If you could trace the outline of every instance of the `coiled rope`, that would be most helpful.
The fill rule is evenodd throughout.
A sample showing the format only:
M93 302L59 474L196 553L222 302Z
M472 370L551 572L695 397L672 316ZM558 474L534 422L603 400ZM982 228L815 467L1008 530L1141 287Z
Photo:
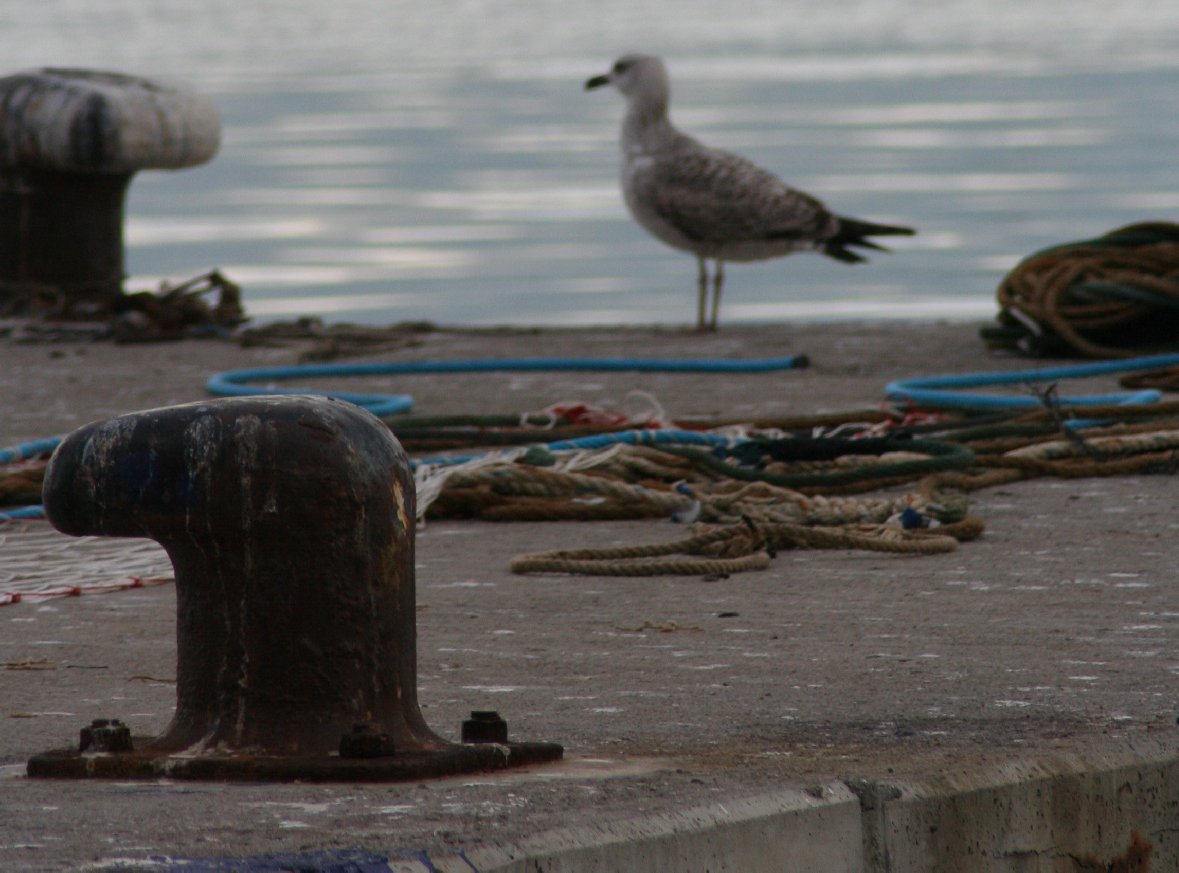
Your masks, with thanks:
M1070 352L1097 358L1130 357L1150 349L1173 349L1179 346L1179 224L1151 222L1122 227L1096 238L1054 246L1037 252L1022 261L1004 278L997 290L999 327L983 328L982 335L988 342L1035 354L1062 354Z

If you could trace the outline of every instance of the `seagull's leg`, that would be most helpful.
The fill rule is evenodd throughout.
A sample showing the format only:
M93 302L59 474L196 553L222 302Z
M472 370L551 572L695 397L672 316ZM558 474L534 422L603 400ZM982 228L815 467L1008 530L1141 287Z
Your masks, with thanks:
M708 279L706 261L702 256L698 255L698 264L699 268L698 277L698 305L697 309L698 313L697 330L702 330L706 329L706 303Z
M719 304L724 280L723 263L720 259L717 259L713 283L713 292L711 312L710 330L716 331L718 326L718 316Z

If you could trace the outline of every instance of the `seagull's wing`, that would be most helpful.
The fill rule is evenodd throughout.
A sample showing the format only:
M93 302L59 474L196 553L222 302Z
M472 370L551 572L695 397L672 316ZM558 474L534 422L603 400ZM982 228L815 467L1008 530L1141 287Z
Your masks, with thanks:
M662 150L648 159L637 162L630 179L633 195L658 217L690 239L703 243L728 243L779 240L797 240L801 245L821 241L834 232L838 221L818 200L785 184L775 176L742 157L725 152L706 148L685 136L675 147Z

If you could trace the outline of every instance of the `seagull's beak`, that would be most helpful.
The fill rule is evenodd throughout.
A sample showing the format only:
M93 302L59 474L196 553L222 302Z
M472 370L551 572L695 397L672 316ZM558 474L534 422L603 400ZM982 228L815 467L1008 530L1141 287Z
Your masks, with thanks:
M591 90L611 84L611 78L607 75L599 75L593 77L586 81L585 86L585 90Z

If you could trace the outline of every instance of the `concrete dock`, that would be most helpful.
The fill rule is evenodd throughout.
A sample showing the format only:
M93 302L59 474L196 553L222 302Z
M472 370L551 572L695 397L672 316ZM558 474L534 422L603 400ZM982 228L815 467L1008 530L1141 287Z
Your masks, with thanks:
M1130 870L1179 870L1179 624L1172 540L1179 528L1179 492L1171 475L1030 480L970 494L971 513L987 523L984 535L951 553L913 557L830 550L779 552L768 569L723 577L617 578L511 574L513 556L550 549L665 542L683 533L668 521L538 522L431 521L417 533L418 672L421 709L433 730L453 740L471 710L498 710L515 739L563 743L562 763L499 773L398 784L291 784L37 780L24 775L31 755L72 745L92 718L119 718L139 737L161 733L175 704L175 592L169 585L6 606L0 615L0 870L100 870L592 871L1014 871L1104 871L1120 857ZM440 374L307 385L412 394L418 414L521 413L572 400L618 409L639 389L674 417L770 418L879 407L888 380L926 375L1035 367L1038 362L988 353L973 324L887 324L728 327L712 337L673 329L500 330L408 332L400 345L356 361L532 357L759 358L805 353L808 369L739 375L604 372ZM205 380L224 369L295 364L308 340L256 348L212 339L146 345L0 341L0 447L67 432L91 420L205 397ZM0 581L7 551L50 535L47 521L0 526ZM1112 377L1061 386L1062 393L1090 393L1117 387ZM72 541L60 534L45 559L59 560Z

